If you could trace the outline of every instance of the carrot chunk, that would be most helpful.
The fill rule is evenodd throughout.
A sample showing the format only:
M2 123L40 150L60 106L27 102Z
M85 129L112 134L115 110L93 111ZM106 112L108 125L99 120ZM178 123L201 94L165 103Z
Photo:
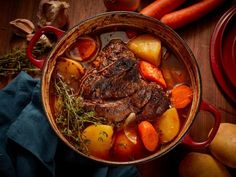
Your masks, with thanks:
M191 88L185 85L181 85L174 87L171 92L171 101L172 105L176 108L183 108L185 107L192 102L193 92Z
M138 128L139 133L142 141L144 145L147 150L152 152L158 147L159 141L159 137L157 132L151 123L147 121L141 121L143 122L139 123Z
M168 87L167 86L167 85L165 81L162 73L160 69L149 63L145 61L140 61L140 71L142 76L148 80L153 81L159 84L164 88Z

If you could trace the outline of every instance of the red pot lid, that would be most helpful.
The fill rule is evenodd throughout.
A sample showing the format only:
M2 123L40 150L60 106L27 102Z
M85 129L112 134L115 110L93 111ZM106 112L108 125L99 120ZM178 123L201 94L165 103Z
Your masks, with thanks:
M218 83L221 87L225 93L232 101L236 102L236 6L235 6L231 8L220 18L220 19L216 25L216 26L213 32L210 43L210 59L212 71Z

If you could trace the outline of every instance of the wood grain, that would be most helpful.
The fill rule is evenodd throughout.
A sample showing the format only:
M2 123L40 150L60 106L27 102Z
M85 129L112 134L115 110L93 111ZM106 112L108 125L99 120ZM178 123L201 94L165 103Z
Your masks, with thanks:
M236 123L236 105L228 100L217 84L212 74L209 59L209 48L210 38L215 25L223 13L236 2L234 1L228 1L222 7L209 14L205 17L181 29L177 30L177 32L187 43L192 50L198 63L202 77L202 85L203 93L202 98L207 102L217 107L221 111L222 117L222 122L227 122ZM19 18L26 18L31 20L37 25L37 11L40 0L20 0L22 1L14 0L9 0L7 1L1 1L0 12L0 55L6 53L10 48L15 38L9 25L9 21ZM179 145L173 150L160 158L144 164L138 165L140 173L143 177L163 177L178 176L178 166L179 162L185 153L193 150L181 145ZM79 23L80 21L92 16L107 11L102 0L68 0L70 6L69 10L70 28ZM198 116L191 130L191 133L195 139L202 140L207 137L208 132L210 129L213 122L209 113L201 112ZM140 9L152 1L151 0L145 1L143 0L141 6L138 8ZM236 174L235 170L230 169L232 176ZM208 152L208 149L205 149L200 151Z

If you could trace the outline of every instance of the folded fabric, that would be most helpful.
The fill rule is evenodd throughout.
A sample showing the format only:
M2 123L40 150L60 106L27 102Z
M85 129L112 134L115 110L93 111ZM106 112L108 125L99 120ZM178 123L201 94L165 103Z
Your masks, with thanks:
M22 72L6 87L0 91L0 177L36 177L40 176L49 177L79 176L94 177L138 177L140 176L135 166L107 166L100 164L78 155L58 139L48 122L43 111L40 94L40 81L32 78L27 74Z

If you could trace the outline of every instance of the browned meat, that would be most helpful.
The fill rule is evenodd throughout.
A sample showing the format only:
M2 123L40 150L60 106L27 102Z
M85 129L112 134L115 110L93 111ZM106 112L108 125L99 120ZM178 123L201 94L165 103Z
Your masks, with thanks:
M107 78L113 77L116 76L116 77L120 75L125 73L127 71L131 69L135 65L136 61L128 58L122 58L116 61L108 68L102 72L102 75Z
M134 57L133 53L129 51L127 47L119 40L112 41L106 48L104 48L97 58L96 62L100 61L99 71L96 67L96 73L89 76L84 82L82 87L83 95L86 99L98 99L98 98L111 100L112 99L118 99L126 97L131 95L137 91L138 87L138 82L140 81L140 77L139 72L136 66L136 60ZM100 66L103 65L103 68ZM100 63L101 58L102 60Z
M103 48L101 52L100 52L98 56L94 61L93 63L94 63L98 71L99 70L103 69L106 67L113 63L113 62L119 60L117 59L127 58L131 59L136 60L134 55L121 40L112 40L107 46Z
M146 84L143 84L143 86L140 86L139 90L134 94L132 96L130 99L130 101L131 105L132 105L140 109L144 107L148 102L150 99L152 95L152 91L149 86L148 88Z
M148 86L150 89L152 93L152 95L150 99L146 105L145 106L141 115L142 115L143 118L147 119L151 119L161 115L163 113L168 109L170 104L169 100L166 95L162 88L158 85L154 83L150 83Z
M125 118L132 112L134 112L133 107L129 105L129 100L128 98L124 98L124 99L116 101L108 102L107 102L103 104L98 104L95 106L95 110L98 116L107 118L109 120L118 122L123 120Z
M94 72L86 77L82 85L82 94L85 99L85 108L94 110L97 116L101 116L113 121L121 121L127 117L132 112L139 114L144 118L147 119L159 116L168 108L170 103L168 98L162 88L158 85L154 83L150 83L142 79L139 73L137 61L133 54L122 41L116 40L110 42L100 53L94 62L97 65L90 69Z

